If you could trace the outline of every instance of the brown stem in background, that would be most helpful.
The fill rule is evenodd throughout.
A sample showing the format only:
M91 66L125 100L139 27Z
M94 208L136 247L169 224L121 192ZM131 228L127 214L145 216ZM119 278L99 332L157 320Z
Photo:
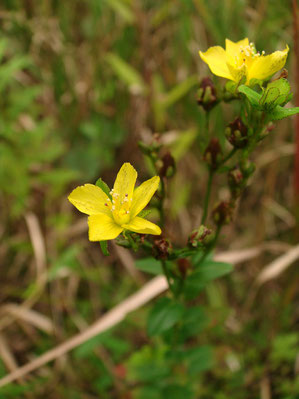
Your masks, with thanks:
M299 106L299 38L298 15L298 11L297 0L292 0L293 10L293 34L295 61L295 80L296 84L295 103L296 106ZM296 114L294 118L295 120L295 142L296 148L295 155L294 176L294 186L295 206L298 207L299 205L299 114Z

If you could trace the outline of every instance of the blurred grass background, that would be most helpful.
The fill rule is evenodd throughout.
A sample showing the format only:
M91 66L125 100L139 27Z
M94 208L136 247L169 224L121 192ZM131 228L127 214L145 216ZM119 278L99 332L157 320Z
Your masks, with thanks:
M178 172L171 182L167 206L168 234L175 243L184 245L189 232L199 224L207 173L201 161L201 154L209 139L204 127L204 115L195 102L200 77L210 74L197 52L215 44L224 45L226 37L236 41L248 36L258 49L269 53L288 44L291 50L286 66L294 89L292 62L292 18L290 1L258 0L226 0L213 2L206 0L64 0L2 0L0 7L0 195L1 221L0 225L1 297L0 340L12 358L12 364L1 354L0 375L4 375L18 365L22 365L81 330L138 288L149 276L143 275L136 279L129 275L118 252L112 249L112 257L103 259L98 244L88 243L86 221L67 201L67 195L78 184L93 182L100 176L111 186L116 172L124 161L130 161L138 171L142 180L151 174L150 166L145 163L136 143L140 140L150 143L155 133L160 133L162 142L171 150L178 163ZM251 298L251 287L256 276L269 261L295 243L293 231L296 222L292 214L293 129L291 120L282 121L254 155L258 170L241 201L233 225L226 228L220 242L223 250L245 248L271 241L270 249L251 262L244 263L229 277L215 284L197 300L208 307L210 314L206 329L197 338L214 346L214 367L193 382L200 398L263 398L298 399L298 336L295 325L298 314L297 281L294 266ZM147 378L138 367L140 359L146 359L148 340L144 328L148 308L143 308L111 332L100 336L34 374L26 385L12 384L0 390L0 398L132 398L137 387L135 379L142 382ZM224 127L239 111L230 107L213 109L211 117L211 134L218 137L225 146ZM10 303L33 309L40 324L15 316L9 307ZM213 198L224 198L227 194L224 181L219 180ZM141 399L158 397L149 391Z

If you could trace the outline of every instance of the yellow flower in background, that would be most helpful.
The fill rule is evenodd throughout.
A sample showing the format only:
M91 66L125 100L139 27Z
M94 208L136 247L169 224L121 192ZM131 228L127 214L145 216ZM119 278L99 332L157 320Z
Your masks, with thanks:
M111 191L111 200L108 196L100 187L91 184L87 184L78 187L72 191L68 198L71 203L80 211L88 215L89 237L89 241L101 241L115 239L124 229L143 234L161 235L161 231L160 227L138 215L147 205L159 186L160 178L156 176L146 181L134 189L137 177L137 173L133 166L129 163L125 163L121 168L116 178L113 189Z
M199 51L200 56L205 63L207 63L212 73L216 75L239 83L245 75L246 79L246 84L248 85L251 79L265 80L284 67L288 55L289 47L282 51L276 51L269 55L264 55L264 50L261 54L257 52L253 43L249 43L248 37L235 43L226 38L226 46L225 50L219 46L210 47L206 52Z

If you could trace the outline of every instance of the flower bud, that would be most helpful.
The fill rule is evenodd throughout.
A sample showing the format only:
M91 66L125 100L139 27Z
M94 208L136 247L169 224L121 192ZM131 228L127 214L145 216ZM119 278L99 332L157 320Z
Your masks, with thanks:
M212 81L209 77L206 77L202 79L197 95L198 95L197 100L198 105L200 105L206 110L204 111L209 111L216 105L218 101L216 95L216 90L214 85Z
M233 197L236 198L240 196L241 192L245 185L247 179L244 178L243 174L239 168L236 167L228 172L228 184Z
M161 259L166 260L172 249L172 247L171 243L167 240L163 238L155 239L153 249L155 258L157 259Z
M211 238L212 230L203 225L202 225L196 230L192 231L189 237L188 238L188 244L193 247L197 248L198 247L202 247L208 244L211 240Z
M240 161L240 169L244 177L244 178L248 179L254 172L256 168L255 164L250 161L247 159Z
M248 137L247 136L248 130L246 126L242 121L241 118L237 117L233 122L229 124L225 131L225 135L227 139L234 147L239 148L243 148L247 145L248 141Z
M212 168L210 169L216 170L222 160L222 150L218 139L216 138L212 138L209 143L209 144L204 153L204 161Z
M170 153L171 152L168 152L162 157L161 162L162 160L162 165L159 172L160 177L167 177L169 178L173 176L175 172L175 161L173 157Z
M234 203L227 201L222 201L215 207L212 213L213 221L214 219L215 224L219 226L230 223L232 219L232 215L234 207Z

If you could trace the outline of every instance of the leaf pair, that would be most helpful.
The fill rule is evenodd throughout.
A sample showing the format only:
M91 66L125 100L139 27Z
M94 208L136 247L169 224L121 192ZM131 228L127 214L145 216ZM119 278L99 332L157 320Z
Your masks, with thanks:
M295 114L299 113L299 107L289 108L282 108L292 98L292 94L290 91L290 85L286 79L283 78L269 83L263 93L259 93L249 87L245 85L238 86L238 91L246 96L253 108L266 112L269 120L279 120Z

